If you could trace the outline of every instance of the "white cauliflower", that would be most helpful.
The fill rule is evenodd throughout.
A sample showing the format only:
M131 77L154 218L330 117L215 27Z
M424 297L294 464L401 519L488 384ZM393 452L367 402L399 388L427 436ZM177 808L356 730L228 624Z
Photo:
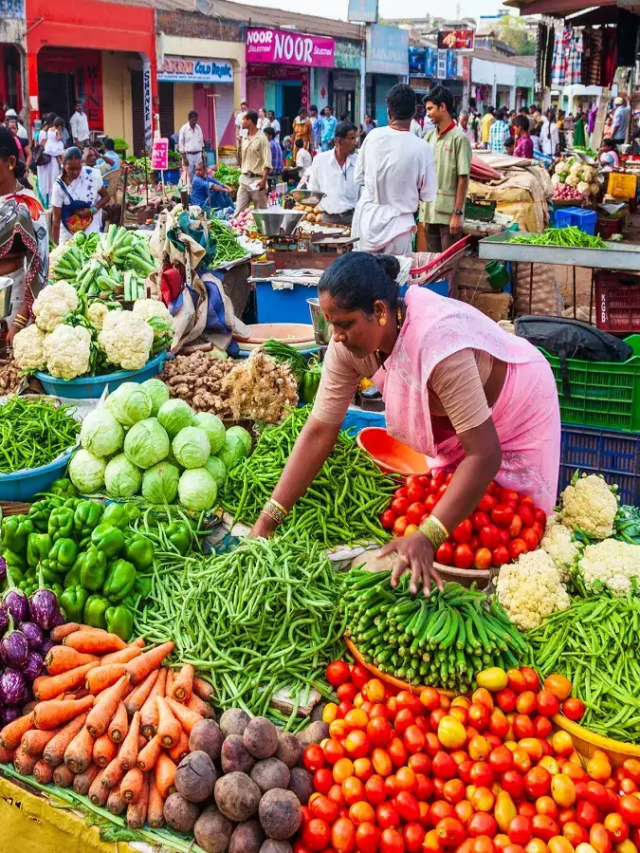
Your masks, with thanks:
M591 183L595 181L597 177L597 170L592 166L584 166L582 174L583 178L587 183Z
M589 184L589 194L592 195L597 195L600 189L600 184L596 181L595 181Z
M584 195L588 195L589 193L589 184L583 180L578 183L577 188L578 192L579 192Z
M569 164L565 161L561 161L556 164L554 170L555 174L560 175L560 176L565 175L569 173Z
M135 302L133 308L133 314L141 318L146 321L152 317L160 317L172 326L172 318L169 311L161 301L153 299L143 299Z
M85 328L81 326L74 327L62 324L57 326L52 333L46 336L43 347L46 360L48 373L53 377L68 380L74 379L86 373L89 369L91 350L91 333Z
M540 625L546 617L559 610L567 609L570 605L570 598L561 581L560 575L553 560L545 551L538 550L521 555L516 563L503 566L500 570L496 587L498 600L504 608L512 622L522 631L531 629Z
M602 477L591 474L574 479L561 495L561 505L560 518L563 524L575 532L581 531L591 538L602 540L612 536L615 518L618 510L618 501L615 495Z
M44 288L33 304L33 311L38 327L44 331L50 332L63 322L66 315L76 310L79 303L78 295L75 289L65 281L60 281L52 285Z
M581 163L575 162L570 166L569 171L570 175L577 175L579 178L582 174L583 167Z
M607 539L596 544L587 546L579 563L579 567L588 588L599 582L617 595L621 595L631 588L633 578L640 580L640 546L627 543L612 539Z
M139 370L146 364L149 358L154 338L153 330L142 318L135 316L131 311L110 311L104 319L102 331L98 334L98 342L100 347L106 354L109 362L126 370Z
M561 581L565 583L569 580L570 572L575 567L584 547L581 543L573 541L571 530L559 522L553 514L548 518L544 536L539 545L552 559L560 575Z
M87 317L96 330L101 331L103 327L103 323L105 318L109 312L109 310L103 302L95 301L88 306L87 313Z
M560 175L554 173L551 177L551 181L554 186L556 186L562 183L562 179Z
M580 181L578 175L574 173L570 173L567 177L565 183L569 186L573 187L577 187L577 186Z
M14 338L13 343L13 349L14 359L18 367L24 371L40 370L44 369L46 361L43 349L43 344L46 337L45 333L36 326L38 325L32 324L18 332Z

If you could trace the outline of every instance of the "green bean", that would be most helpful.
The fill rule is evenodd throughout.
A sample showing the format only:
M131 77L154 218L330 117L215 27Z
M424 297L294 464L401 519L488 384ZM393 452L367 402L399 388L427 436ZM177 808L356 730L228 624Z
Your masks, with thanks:
M14 396L5 404L0 407L0 449L4 458L0 458L0 474L11 474L22 470L44 466L52 462L62 453L75 445L81 424L70 414L70 407L58 406L55 402L33 398L23 398Z
M561 228L548 228L541 234L517 233L510 236L508 242L512 244L544 246L553 246L567 248L609 249L608 245L598 236L589 235L576 227L572 226Z

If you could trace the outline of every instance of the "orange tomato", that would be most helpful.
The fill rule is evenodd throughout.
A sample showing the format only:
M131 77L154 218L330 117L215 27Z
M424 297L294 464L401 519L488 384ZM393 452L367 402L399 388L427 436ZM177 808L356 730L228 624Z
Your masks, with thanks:
M392 773L393 767L389 753L380 748L375 748L371 754L371 760L375 773L384 777L388 776Z
M538 814L544 814L552 818L556 818L558 816L559 812L558 806L552 797L545 795L538 798L535 803L536 810Z
M408 766L405 766L398 769L395 774L396 784L399 790L412 792L416 787L417 781L415 772Z
M543 750L542 743L538 738L533 737L529 738L524 738L518 742L518 749L524 750L530 757L533 761L538 761L542 758Z
M344 718L344 720L347 725L347 730L352 731L358 729L365 729L369 720L368 715L361 709L355 708L352 710L348 711Z
M532 762L528 753L524 750L518 747L513 753L514 764L516 769L522 774L524 774L530 770Z
M561 809L570 808L575 801L576 797L575 785L572 779L567 775L563 773L558 773L552 777L550 791L554 801Z
M399 768L406 764L407 758L407 753L403 741L397 737L392 739L387 748L387 753L394 767Z
M612 772L612 768L608 758L593 757L587 762L586 769L588 775L593 779L597 781L603 782L610 778Z
M356 829L353 823L348 818L339 818L333 825L331 829L331 843L333 848L339 853L350 853L355 849Z
M627 839L629 834L629 825L625 819L619 814L615 813L611 813L605 816L604 821L603 821L605 828L613 840L615 844L619 844Z
M562 836L555 836L548 840L548 846L550 853L574 853L574 849L568 840Z
M426 834L423 843L423 850L427 853L440 853L444 849L441 845L435 829L430 829Z
M544 755L538 763L538 767L542 767L548 771L552 776L560 773L560 767L556 759L549 755Z
M346 805L340 784L334 784L330 789L327 796L339 809L344 807Z
M366 822L373 823L375 820L375 811L371 805L364 801L359 801L353 804L352 804L349 810L349 818L356 826Z
M486 758L491 753L491 745L487 739L487 738L481 735L478 735L471 738L467 746L469 757L475 761Z
M471 698L472 704L479 704L484 706L491 712L494 708L494 702L493 697L489 691L485 687L480 687L474 691Z
M331 739L341 742L345 738L348 732L346 722L342 719L336 719L329 724L329 731Z
M333 776L334 780L337 784L341 784L348 778L354 775L354 767L353 763L350 759L345 757L338 760L333 766Z
M455 813L457 818L466 826L470 818L475 812L473 805L469 800L463 799L455 804Z
M516 709L519 714L530 715L536 708L536 694L532 691L528 690L518 695L516 702Z
M571 735L565 731L559 730L552 735L551 741L551 745L555 753L562 756L566 756L570 755L574 747Z
M373 768L371 760L366 757L356 758L354 762L354 775L358 778L365 782L373 775Z
M437 689L432 687L426 687L421 691L419 699L421 703L428 711L432 711L440 707L440 695Z
M566 677L560 674L552 674L545 679L544 684L545 689L553 693L560 702L562 702L570 696L572 689L572 684Z
M460 706L452 706L449 710L449 714L456 719L461 723L465 725L469 719L469 712L466 707Z
M491 812L495 802L496 798L492 790L486 787L477 787L470 798L472 804L477 811L487 812Z
M589 842L594 849L599 853L610 853L612 846L611 838L605 827L602 823L595 823L590 827L589 838Z
M354 776L350 776L343 781L342 786L342 790L345 800L348 805L352 805L357 802L363 799L364 795L364 786L361 780L358 779Z
M332 723L336 719L337 715L337 703L327 703L323 709L322 717L322 721L328 724Z
M373 678L366 683L362 689L362 693L369 702L376 703L380 703L384 701L385 695L385 687L383 682L379 679Z
M473 853L495 853L495 847L493 839L492 839L487 836L479 836L473 840Z
M364 731L358 729L350 731L344 742L344 746L348 755L352 758L363 758L369 753L370 747L369 739Z
M548 853L548 847L546 843L540 839L536 838L532 838L525 847L525 853Z
M446 801L454 805L459 803L465 798L465 786L461 779L452 779L445 782L443 789L443 796Z
M564 824L562 828L562 833L570 842L574 848L583 843L587 843L589 838L588 831L583 827L573 820Z

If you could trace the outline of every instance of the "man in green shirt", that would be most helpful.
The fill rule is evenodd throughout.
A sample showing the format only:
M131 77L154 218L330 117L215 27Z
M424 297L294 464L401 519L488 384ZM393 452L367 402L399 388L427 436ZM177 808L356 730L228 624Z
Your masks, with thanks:
M471 163L471 147L467 134L452 120L453 96L446 87L437 85L424 99L428 118L437 126L426 138L433 150L438 187L435 201L424 203L420 214L427 227L428 251L441 253L460 239Z

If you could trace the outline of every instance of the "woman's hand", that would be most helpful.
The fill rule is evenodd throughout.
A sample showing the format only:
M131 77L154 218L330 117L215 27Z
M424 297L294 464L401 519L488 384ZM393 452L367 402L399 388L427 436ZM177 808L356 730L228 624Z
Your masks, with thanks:
M262 538L269 539L276 528L276 524L269 516L264 513L261 513L251 530L249 534L249 538Z
M391 585L395 589L401 576L407 572L411 572L411 579L410 590L413 595L417 594L419 585L421 582L424 596L429 598L432 579L436 584L439 590L443 591L443 583L438 572L433 568L434 554L433 547L429 539L421 532L417 531L408 537L396 539L384 546L378 554L379 558L395 552L398 558L396 566L392 572Z
M12 345L13 340L19 329L14 323L7 333L5 340L7 346Z

